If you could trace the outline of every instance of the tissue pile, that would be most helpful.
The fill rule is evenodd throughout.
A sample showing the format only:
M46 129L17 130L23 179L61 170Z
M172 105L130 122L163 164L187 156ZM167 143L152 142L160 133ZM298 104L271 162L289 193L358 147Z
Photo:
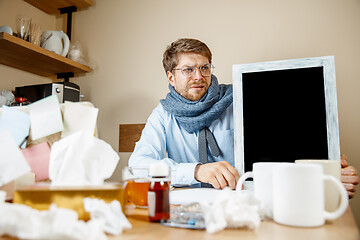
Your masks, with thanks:
M97 138L86 132L79 131L56 142L52 146L50 156L49 177L52 181L52 185L62 186L91 185L99 185L103 184L105 179L109 178L113 173L119 160L118 154L113 150L109 144L102 140Z
M78 216L76 212L70 209L58 208L54 205L51 206L49 210L39 211L24 205L18 204L0 203L0 216L8 216L6 217L0 217L0 236L5 234L23 239L28 239L47 240L51 239L74 240L81 240L85 239L90 240L105 240L107 238L103 230L104 223L104 219L91 219L89 222L79 221Z
M121 209L121 204L117 201L113 201L109 204L107 204L102 200L97 199L85 198L84 201L84 207L86 211L90 213L91 219L95 220L96 219L100 220L104 219L105 223L103 228L105 232L114 235L118 235L122 233L123 229L130 229L132 226L125 216Z
M80 240L80 239L99 240L107 239L105 233L113 235L117 235L122 233L123 229L130 229L132 226L123 213L119 202L115 200L108 204L103 201L98 199L84 198L84 207L86 211L90 213L91 219L86 222L79 220L77 212L73 210L65 208L59 208L53 203L48 210L39 211L25 205L4 203L5 196L5 192L0 191L0 216L8 216L0 218L0 236L5 234L23 239L35 239L39 240L44 239L60 239L65 240L69 239Z
M251 194L249 193L245 194L232 191L228 188L223 189L225 190L221 190L221 194L217 194L215 201L211 205L207 202L201 202L202 212L203 210L204 215L206 230L209 233L214 233L222 230L226 228L239 228L246 227L250 229L253 229L259 226L260 222L264 217L264 214L260 205L260 201Z
M105 233L116 235L122 233L123 229L131 228L131 225L122 212L121 206L122 194L122 185L110 184L104 184L105 180L111 177L119 160L119 156L108 143L96 137L96 124L98 109L91 104L83 102L60 104L55 94L23 107L4 107L0 109L0 190L4 189L7 193L0 191L0 236L7 235L23 239L89 239L100 240L107 239ZM51 180L51 185L47 183L41 183L16 189L14 183L22 176L31 171L36 181ZM12 204L4 202L6 196L8 200L13 200Z

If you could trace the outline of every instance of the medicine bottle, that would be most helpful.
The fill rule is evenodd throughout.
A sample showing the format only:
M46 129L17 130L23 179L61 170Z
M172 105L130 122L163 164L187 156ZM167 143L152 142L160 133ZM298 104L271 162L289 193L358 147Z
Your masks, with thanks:
M170 169L168 165L164 163L160 162L150 165L149 169L150 183L148 194L148 200L149 220L152 222L158 222L169 219L170 215L169 199L170 181Z

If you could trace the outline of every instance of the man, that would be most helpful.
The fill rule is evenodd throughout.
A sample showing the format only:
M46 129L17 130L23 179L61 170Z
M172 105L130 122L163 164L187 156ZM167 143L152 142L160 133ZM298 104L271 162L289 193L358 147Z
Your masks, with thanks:
M163 161L171 167L171 181L173 186L205 186L209 184L216 188L223 188L227 186L234 190L240 175L234 167L234 151L232 85L218 84L218 80L212 73L212 54L207 45L197 39L179 39L171 44L163 54L163 64L169 83L170 92L152 112L142 133L141 138L137 144L129 160L129 165L133 167L148 167L152 162ZM351 167L351 171L346 171L352 178L347 178L348 190L354 192L358 180L355 169Z

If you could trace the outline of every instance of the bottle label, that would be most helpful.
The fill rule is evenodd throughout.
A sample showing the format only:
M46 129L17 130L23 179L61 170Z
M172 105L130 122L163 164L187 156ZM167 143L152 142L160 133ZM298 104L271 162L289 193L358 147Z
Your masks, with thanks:
M150 217L154 217L155 216L155 212L156 200L155 192L151 191L148 191L148 205L149 215Z

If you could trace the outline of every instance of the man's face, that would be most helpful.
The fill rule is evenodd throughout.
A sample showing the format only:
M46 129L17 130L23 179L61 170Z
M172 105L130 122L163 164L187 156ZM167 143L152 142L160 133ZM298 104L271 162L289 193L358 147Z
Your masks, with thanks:
M172 72L167 72L169 82L180 95L189 100L194 101L200 100L204 96L208 89L211 84L211 76L203 76L199 69L199 67L203 66L209 63L209 60L205 57L199 54L191 53L184 53L179 56L179 62L175 69L183 69L187 67L196 67L194 75L190 77L184 75L181 70L175 70Z

